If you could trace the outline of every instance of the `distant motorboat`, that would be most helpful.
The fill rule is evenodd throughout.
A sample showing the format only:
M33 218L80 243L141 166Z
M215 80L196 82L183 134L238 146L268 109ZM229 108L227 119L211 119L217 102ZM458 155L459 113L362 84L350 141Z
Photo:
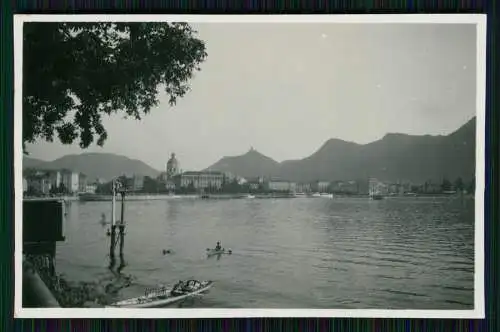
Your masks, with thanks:
M253 199L256 197L254 195L250 194L245 197L248 199Z
M379 188L375 187L371 187L369 190L369 199L372 200L380 200L384 199L384 195L381 192Z
M321 193L320 196L326 198L333 198L333 194L327 193Z
M371 195L370 198L372 200L383 200L384 198L384 196L379 194L373 194L375 195Z
M315 193L314 193L310 196L315 197L321 197L321 194L317 192Z

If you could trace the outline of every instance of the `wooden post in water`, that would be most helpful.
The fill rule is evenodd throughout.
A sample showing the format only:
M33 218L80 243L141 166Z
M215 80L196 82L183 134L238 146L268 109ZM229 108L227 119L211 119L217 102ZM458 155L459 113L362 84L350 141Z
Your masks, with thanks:
M111 221L111 225L114 226L116 222L116 213L115 209L116 201L116 181L114 178L112 181L112 212Z
M120 251L120 256L123 256L124 239L125 223L124 217L125 209L125 195L126 193L124 188L123 188L120 193L121 193L121 217L119 225L119 231Z
M116 235L115 226L112 226L110 241L110 256L113 260L114 258L114 250L116 238Z
M112 182L112 212L111 221L110 252L110 257L113 261L114 257L114 252L116 240L116 213L115 209L116 201L116 182L114 179Z

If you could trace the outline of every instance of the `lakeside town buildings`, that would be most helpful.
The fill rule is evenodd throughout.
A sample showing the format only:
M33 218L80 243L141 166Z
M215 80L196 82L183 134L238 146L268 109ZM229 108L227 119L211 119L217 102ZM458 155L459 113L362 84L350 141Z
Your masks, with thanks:
M281 179L261 177L250 179L246 179L234 174L214 170L196 171L182 171L176 155L172 153L166 165L165 171L161 173L157 179L166 190L171 192L188 189L199 191L220 191L227 183L236 183L240 185L246 185L247 190L254 191L285 192L296 193L312 193L359 194L376 193L382 195L402 195L416 192L431 194L443 192L441 184L429 181L424 184L416 185L409 182L399 181L395 183L383 181L373 178L362 180L334 181L320 180L309 182L297 182ZM78 194L83 193L95 193L98 187L107 181L100 179L89 179L85 174L70 170L65 169L61 170L31 170L23 175L23 192L37 193L46 195L52 193ZM139 192L144 188L144 175L134 175L127 179L127 186L129 190Z
M90 180L85 174L67 169L63 169L61 170L27 170L23 176L23 192L36 195L46 195L58 193L73 195L81 193L95 193L99 185L106 183L101 179ZM143 176L132 176L132 190L138 190L142 189L143 183Z

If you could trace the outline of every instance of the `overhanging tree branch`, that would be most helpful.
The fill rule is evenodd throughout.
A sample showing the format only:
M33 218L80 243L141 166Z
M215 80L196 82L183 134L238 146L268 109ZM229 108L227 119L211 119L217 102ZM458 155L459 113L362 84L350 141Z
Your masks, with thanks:
M38 139L53 141L55 133L62 144L72 144L77 138L82 149L89 147L97 136L97 144L103 146L108 134L101 122L101 115L121 112L128 116L140 119L158 104L159 87L163 86L171 106L189 91L189 80L207 56L204 42L194 37L196 33L187 23L61 23L32 22L24 24L23 69L23 145L34 142Z

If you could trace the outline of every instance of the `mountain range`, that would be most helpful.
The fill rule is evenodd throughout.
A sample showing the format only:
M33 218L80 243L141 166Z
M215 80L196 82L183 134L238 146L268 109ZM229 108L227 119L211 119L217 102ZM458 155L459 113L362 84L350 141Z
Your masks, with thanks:
M158 176L160 172L141 161L123 156L109 153L82 153L84 154L67 155L52 161L45 161L24 156L23 161L23 169L34 168L44 170L51 170L68 169L81 172L88 176L89 179L95 179L100 178L109 180L117 176L124 175L130 176L137 174L154 177Z
M313 154L303 159L278 162L253 149L242 155L223 158L204 170L228 172L247 178L263 176L305 182L320 180L357 180L375 177L381 180L393 181L404 180L422 183L429 180L440 181L444 178L454 179L460 177L467 181L475 175L475 157L476 121L475 116L456 131L446 136L387 134L381 139L367 144L359 144L338 139L331 139L326 142ZM22 168L53 169L70 169L82 172L90 178L102 178L108 180L116 176L137 174L154 177L158 176L160 172L141 161L110 153L85 153L77 155L68 155L50 162L24 156Z
M418 182L424 182L428 180L441 181L444 177L454 179L460 177L471 180L475 173L475 159L476 121L475 117L454 132L445 136L394 134L386 134L382 139L366 144L359 144L336 139L331 139L326 142L313 154L303 159L297 160L290 160L279 163L264 155L252 149L241 156L223 158L206 169L228 172L247 178L266 176L289 180L306 182L318 180L347 180L366 179L371 176L383 180L391 181L404 180Z

